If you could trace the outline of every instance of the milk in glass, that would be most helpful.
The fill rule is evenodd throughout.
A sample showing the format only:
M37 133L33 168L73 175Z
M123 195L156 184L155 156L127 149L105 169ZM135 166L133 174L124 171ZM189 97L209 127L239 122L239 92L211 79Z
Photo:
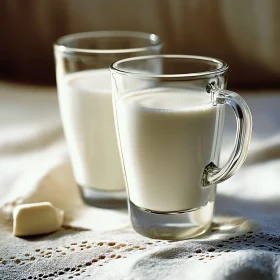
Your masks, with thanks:
M217 162L221 146L216 147L217 136L219 133L217 120L218 108L213 106L208 95L197 92L188 91L181 89L158 88L133 93L125 95L116 101L116 110L118 117L118 126L123 158L125 163L124 168L128 186L130 199L132 203L141 208L156 211L178 211L202 207L208 202L215 191L215 186L206 188L202 186L201 180L205 166L211 162Z
M74 171L76 181L79 185L105 191L123 190L125 186L117 143L113 114L111 88L110 71L107 69L98 69L78 72L66 75L63 82L58 81L59 89L59 97L61 116Z

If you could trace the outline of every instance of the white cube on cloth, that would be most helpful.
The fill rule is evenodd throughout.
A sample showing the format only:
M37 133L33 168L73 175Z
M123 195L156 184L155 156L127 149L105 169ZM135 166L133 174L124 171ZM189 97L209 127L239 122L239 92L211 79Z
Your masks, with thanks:
M272 92L264 91L243 95L252 111L254 125L252 142L247 161L238 173L227 181L219 185L217 190L216 211L211 230L207 234L195 239L175 242L152 240L141 236L134 232L130 225L127 210L108 210L84 206L74 180L61 127L55 88L41 88L0 83L0 270L0 279L67 279L71 278L84 279L94 278L103 279L162 279L280 279L280 185L280 92ZM12 211L18 204L48 201L64 211L65 217L62 229L49 235L21 238L12 236ZM231 151L235 129L233 120L230 115L225 124L225 138L222 159L228 157L227 153Z
M64 211L59 209L55 207L49 202L41 202L35 203L23 204L16 206L13 212L13 236L26 236L42 234L53 232L57 230L61 227L63 220L64 215Z

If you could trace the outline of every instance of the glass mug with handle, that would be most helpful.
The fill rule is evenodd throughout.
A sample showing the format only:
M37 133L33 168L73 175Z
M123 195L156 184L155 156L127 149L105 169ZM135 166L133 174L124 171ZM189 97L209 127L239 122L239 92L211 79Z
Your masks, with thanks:
M54 46L58 95L61 115L64 131L76 181L80 189L83 200L88 204L108 208L126 207L125 185L118 148L114 123L111 90L111 82L109 66L117 60L125 58L159 53L163 44L157 35L148 33L129 31L95 31L68 35L58 39Z
M245 160L252 130L252 120L250 111L244 100L236 93L226 90L226 85L228 65L221 60L207 57L180 55L156 55L125 59L115 62L111 67L115 120L119 145L128 194L128 200L130 216L133 227L138 233L152 238L180 240L203 234L210 227L212 219L216 194L216 184L222 182L232 176ZM221 147L225 105L229 105L234 111L237 122L236 140L233 151L225 166L219 167L219 159Z

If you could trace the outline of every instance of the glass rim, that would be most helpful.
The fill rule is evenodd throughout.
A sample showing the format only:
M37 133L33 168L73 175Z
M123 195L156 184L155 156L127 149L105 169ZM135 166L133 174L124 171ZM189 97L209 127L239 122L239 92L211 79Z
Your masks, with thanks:
M222 60L215 58L203 56L189 55L158 54L160 55L152 55L140 56L119 60L111 64L110 68L111 72L125 75L136 76L140 78L161 79L178 79L197 78L201 78L215 75L219 75L223 74L227 71L229 67L227 63ZM119 65L126 62L141 60L145 60L154 59L154 58L173 59L199 60L199 61L215 63L218 67L215 69L202 72L185 73L179 74L147 74L135 71L136 72L124 70L119 68Z
M137 31L107 30L109 31L94 31L75 33L62 36L57 39L54 44L55 49L64 52L71 52L99 54L106 53L112 54L123 53L129 53L145 51L151 48L162 46L163 44L159 36L153 33L149 33ZM122 49L105 49L75 48L66 46L65 43L67 40L72 39L103 38L107 38L120 37L124 37L133 39L134 38L140 38L149 40L151 44L143 47Z

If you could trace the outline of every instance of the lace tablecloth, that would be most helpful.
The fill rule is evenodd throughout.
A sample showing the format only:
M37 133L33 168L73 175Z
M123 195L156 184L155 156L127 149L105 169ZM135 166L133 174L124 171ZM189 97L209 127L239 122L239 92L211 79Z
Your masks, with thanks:
M121 279L280 279L280 186L280 93L265 91L243 95L252 110L254 124L252 144L246 163L236 175L226 182L218 186L215 217L210 231L199 238L177 242L153 240L141 236L134 232L130 225L127 210L107 210L84 206L74 182L60 122L55 89L15 85L2 82L0 86L0 264L0 279L112 279L116 280ZM49 201L66 212L64 226L57 232L46 235L24 238L13 237L11 213L16 204L39 201ZM222 160L227 159L232 147L235 127L234 117L229 113L226 120Z

